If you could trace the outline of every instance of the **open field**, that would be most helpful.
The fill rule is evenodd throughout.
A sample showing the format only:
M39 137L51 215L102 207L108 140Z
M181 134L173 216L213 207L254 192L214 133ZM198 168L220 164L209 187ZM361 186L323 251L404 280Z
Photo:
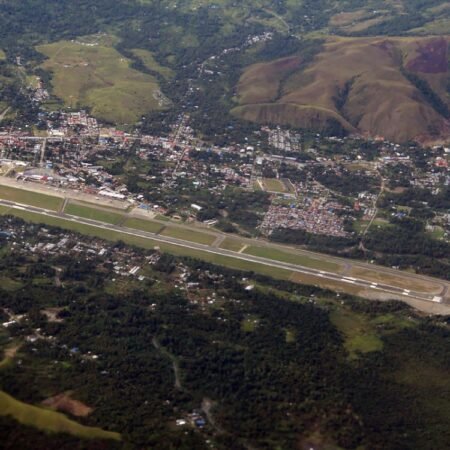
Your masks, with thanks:
M394 285L406 289L437 294L437 286L424 280L418 279L413 279L409 277L402 277L401 273L397 276L394 274L381 272L360 267L352 267L349 274L351 276L364 279L366 280Z
M340 292L358 296L363 296L365 290L363 287L335 280L327 279L312 275L294 272L289 280L298 283L311 285L318 286L325 289L329 289L336 292Z
M56 433L68 433L81 438L90 439L104 439L121 440L120 434L103 430L101 428L84 426L74 421L69 419L63 414L21 402L4 392L0 391L0 415L5 416L10 416L21 423L25 425L31 426L47 432Z
M9 187L0 185L0 198L6 200L44 208L49 210L58 211L61 207L63 203L63 199L61 198L47 195L26 190Z
M161 235L170 237L189 241L201 244L211 245L217 237L215 235L203 233L199 231L191 230L184 228L182 228L167 226L162 230Z
M101 221L106 223L117 224L124 218L124 215L120 213L106 210L105 209L86 206L80 204L72 203L68 203L66 207L64 212L68 214L95 220Z
M152 76L138 71L130 67L131 62L117 51L106 40L100 43L94 38L90 39L86 38L85 42L60 41L55 43L38 46L37 50L49 58L42 65L43 69L51 71L53 75L52 82L55 95L62 99L65 105L74 108L89 107L93 115L109 122L132 124L139 120L142 115L151 110L158 110L166 106L162 98L157 80Z
M243 242L239 241L240 240L230 238L226 238L220 245L220 249L221 248L228 250L239 252L244 246Z
M151 71L159 74L166 79L170 79L174 77L175 74L172 69L160 65L155 59L153 55L150 51L142 49L134 49L132 51L135 56L139 58L147 69Z
M259 63L248 67L240 78L237 89L240 106L233 109L233 113L241 118L260 123L269 123L319 129L327 127L330 121L338 124L347 131L364 133L372 136L379 135L396 142L419 138L423 140L431 137L429 130L432 125L440 133L444 133L446 126L445 118L428 102L416 86L411 83L401 72L402 64L412 73L429 83L444 103L449 103L446 91L447 67L447 47L450 39L445 37L421 38L387 38L383 37L355 38L329 37L320 52L306 68L300 67L299 57L284 58L266 63Z
M365 353L382 350L383 346L383 343L371 326L364 317L346 309L340 308L340 309L331 311L330 317L331 321L335 325L345 338L345 346L351 357L357 356L357 353Z
M262 181L263 187L264 185L265 190L271 192L284 193L288 192L283 182L277 179L273 178L263 178Z
M23 287L23 283L20 282L10 278L4 277L0 277L0 285L3 290L12 292L17 290Z
M157 222L132 217L129 217L123 222L123 226L126 227L150 232L154 233L158 233L163 229L163 225Z
M77 400L71 399L70 392L56 395L47 399L42 402L42 405L64 413L69 413L74 416L79 417L85 417L92 413L93 410L94 409Z
M251 255L280 261L304 266L325 271L339 271L339 265L333 262L311 258L305 255L298 254L287 252L269 247L249 246L242 252Z

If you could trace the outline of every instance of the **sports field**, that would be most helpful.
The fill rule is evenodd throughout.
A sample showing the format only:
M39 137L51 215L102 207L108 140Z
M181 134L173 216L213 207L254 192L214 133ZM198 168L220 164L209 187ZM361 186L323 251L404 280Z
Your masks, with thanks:
M49 58L42 64L42 68L51 72L54 94L63 100L65 105L74 108L89 107L93 115L107 121L115 123L130 124L137 122L141 116L149 111L161 109L165 107L164 101L156 78L131 68L131 62L117 51L108 40L104 39L99 42L94 38L86 38L85 42L77 41L60 41L55 43L38 46L37 50Z
M263 178L262 181L265 190L271 192L284 193L288 192L283 182L275 178Z
M63 203L63 199L58 197L52 196L47 195L27 190L19 189L14 188L0 185L0 199L2 199L33 206L39 207L50 210L57 211L60 209Z

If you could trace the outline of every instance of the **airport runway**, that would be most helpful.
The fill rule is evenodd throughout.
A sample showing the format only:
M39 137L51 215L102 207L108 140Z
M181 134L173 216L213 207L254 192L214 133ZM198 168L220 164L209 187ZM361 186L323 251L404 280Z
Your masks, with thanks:
M196 250L212 254L220 255L277 268L284 269L289 271L313 276L341 283L347 283L360 287L375 290L394 295L398 298L400 296L428 302L441 303L443 299L439 296L434 295L401 288L383 283L377 283L358 278L346 276L331 272L309 268L303 266L250 255L183 240L159 235L153 233L110 224L57 212L4 200L0 200L0 205L53 217L67 220L94 227L101 229L114 231L129 235L153 240L159 242Z

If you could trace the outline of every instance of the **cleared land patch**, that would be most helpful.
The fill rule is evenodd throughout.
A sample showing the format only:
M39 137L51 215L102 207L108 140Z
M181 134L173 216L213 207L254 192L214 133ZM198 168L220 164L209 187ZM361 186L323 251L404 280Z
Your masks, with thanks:
M380 351L383 347L383 343L366 319L362 316L342 308L338 310L333 310L330 314L330 318L332 322L339 330L345 338L345 347L353 358L359 353L368 353L374 351Z
M39 207L50 210L57 211L62 206L63 200L62 198L47 195L26 190L9 187L0 185L0 198L2 199L25 204Z
M77 417L85 417L89 415L94 409L77 400L72 399L69 393L63 393L54 396L47 399L42 402L43 406L46 406L59 411L71 414Z
M16 399L4 392L0 391L0 415L5 416L10 416L22 424L34 427L47 432L58 433L68 433L81 438L92 439L104 439L121 440L120 434L103 430L101 428L84 426L76 422L69 419L64 415L60 413L42 408L22 402Z
M42 68L51 72L53 76L52 81L55 95L63 100L65 105L74 108L89 107L93 115L107 121L118 123L135 123L144 114L152 110L157 110L165 107L156 78L131 68L131 62L110 45L105 42L99 43L94 41L84 42L60 41L55 43L38 46L37 50L49 58L42 64Z

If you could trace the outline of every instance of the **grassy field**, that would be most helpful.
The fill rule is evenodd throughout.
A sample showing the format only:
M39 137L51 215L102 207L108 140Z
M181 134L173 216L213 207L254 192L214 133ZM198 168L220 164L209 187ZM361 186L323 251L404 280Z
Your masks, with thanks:
M325 289L329 289L336 292L341 292L357 296L362 294L365 289L359 286L352 284L319 277L302 273L294 272L292 275L290 280L294 282L299 283L318 286Z
M262 257L283 262L295 264L326 271L335 271L339 270L339 265L335 263L320 259L315 259L305 255L291 253L268 247L248 246L243 253L255 256Z
M14 188L5 186L0 186L0 198L6 200L15 202L39 207L50 210L56 211L60 209L63 203L63 199L58 197L51 196L27 190Z
M64 213L72 215L82 217L99 221L112 224L118 224L125 216L121 213L103 209L81 205L81 204L72 203L68 203L66 207Z
M158 233L162 230L163 226L159 223L153 221L131 217L127 218L123 224L123 226L140 230L147 231L153 233Z
M27 221L54 226L91 236L115 242L120 240L130 245L148 249L153 249L157 247L163 251L172 254L182 256L187 256L204 260L219 265L239 270L252 271L277 278L288 280L292 276L292 272L288 270L275 268L261 264L251 262L237 259L232 257L224 256L187 248L170 244L162 243L155 240L138 237L115 231L77 223L77 222L64 219L56 218L21 210L12 209L7 213L21 218Z
M3 290L10 291L12 292L17 290L24 286L22 282L14 280L10 278L4 277L0 277L0 285Z
M235 239L229 238L227 238L221 243L220 248L227 250L238 252L244 247L244 243L240 241Z
M330 318L333 324L335 325L345 338L345 347L352 357L356 357L358 353L366 353L383 349L383 343L366 319L364 317L344 308L334 309L330 314Z
M149 111L161 109L167 106L161 96L158 83L155 77L138 71L130 67L130 61L124 57L106 41L98 43L94 38L85 42L60 41L55 43L38 46L37 50L49 58L42 64L42 68L52 72L52 82L55 95L62 99L65 105L74 108L89 107L93 115L109 122L131 124L137 122L141 116Z
M216 236L189 229L176 227L166 226L161 233L161 235L193 242L201 244L210 245L216 240Z
M257 316L252 315L247 317L241 321L241 330L245 332L252 332L256 329L259 320Z
M71 434L80 438L91 439L104 439L121 440L120 434L103 430L101 428L85 426L67 418L64 414L42 408L19 401L2 391L0 391L0 415L5 416L11 416L22 424L34 427L47 432L56 433L62 432Z
M400 287L400 288L430 293L438 293L442 287L434 283L419 279L407 278L401 276L401 273L397 276L393 273L377 272L379 271L356 267L352 267L349 276L360 278L370 281L388 284Z
M166 79L170 79L174 77L175 74L170 68L162 66L156 61L152 53L146 50L142 49L133 49L133 54L140 59L147 69L151 71L159 74Z
M277 179L273 178L263 178L263 185L266 191L281 193L285 193L288 192L283 182Z

